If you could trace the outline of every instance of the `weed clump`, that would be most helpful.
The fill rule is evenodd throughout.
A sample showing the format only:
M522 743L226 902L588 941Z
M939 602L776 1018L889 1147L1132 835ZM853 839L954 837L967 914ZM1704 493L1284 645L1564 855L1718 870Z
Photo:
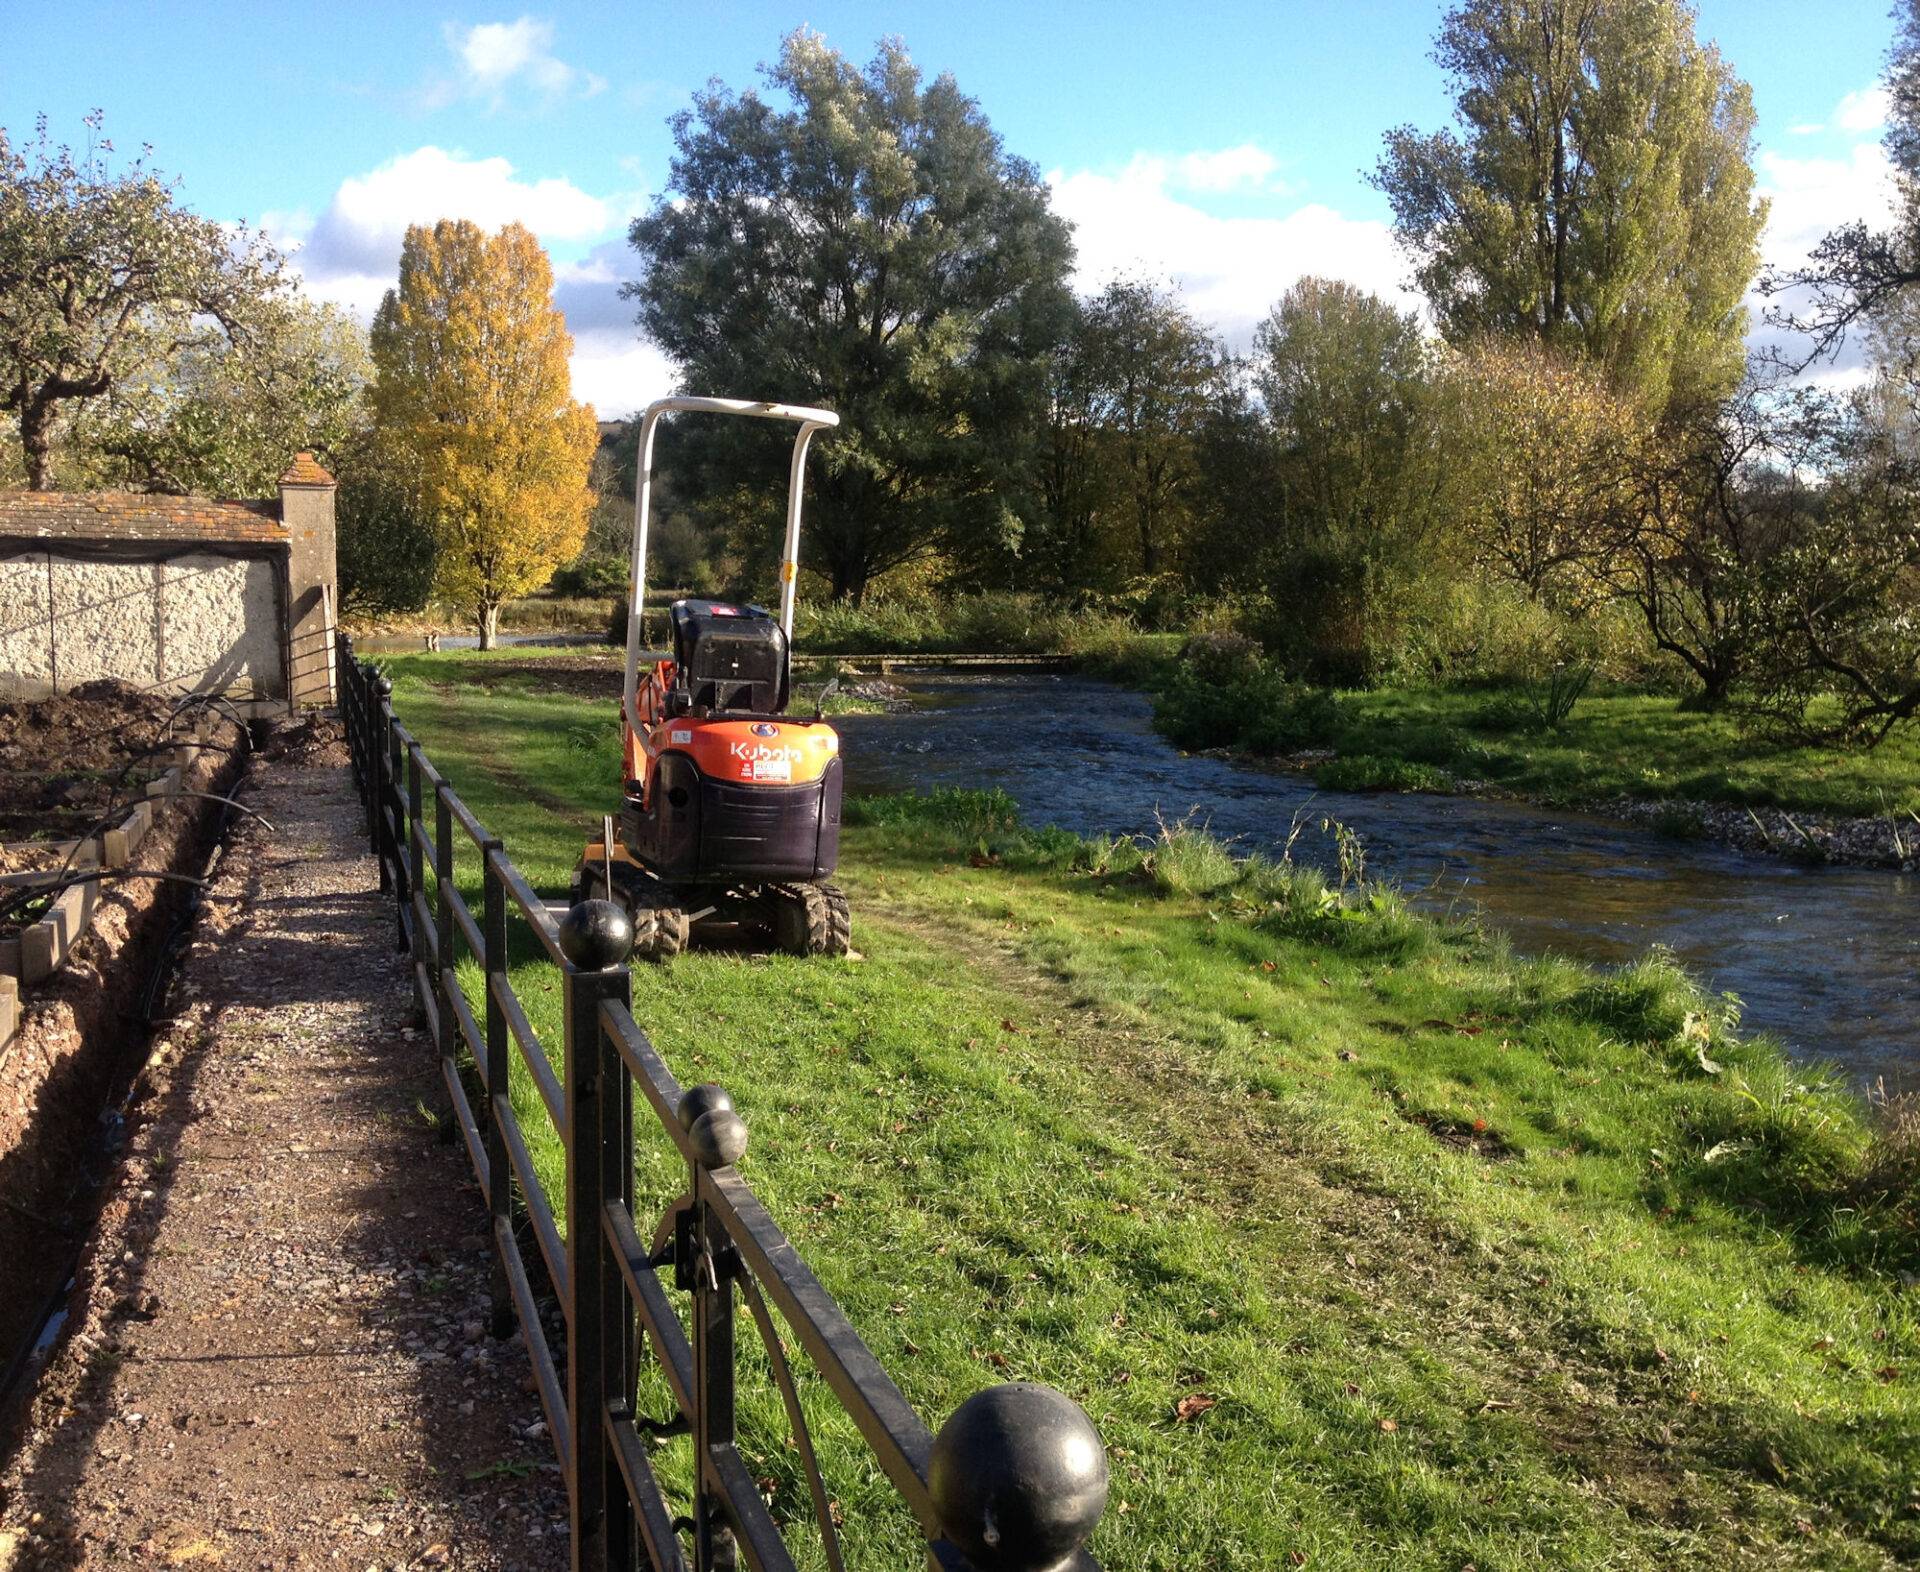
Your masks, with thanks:
M1451 789L1454 779L1444 770L1432 765L1402 758L1387 758L1361 754L1331 759L1315 771L1316 785L1325 790L1358 791L1420 791L1445 792Z
M1196 635L1183 649L1174 673L1155 699L1155 726L1177 746L1189 749L1223 747L1269 755L1287 754L1326 743L1337 731L1341 717L1338 702L1326 689L1293 683L1247 639L1230 633Z

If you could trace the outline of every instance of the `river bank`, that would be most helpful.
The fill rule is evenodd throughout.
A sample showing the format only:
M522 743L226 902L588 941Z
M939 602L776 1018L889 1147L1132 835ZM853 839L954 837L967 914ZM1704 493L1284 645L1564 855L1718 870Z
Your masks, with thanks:
M975 790L865 802L850 811L842 865L862 960L837 963L710 949L635 974L635 1013L678 1074L726 1083L752 1127L751 1177L876 1353L925 1412L1010 1374L1054 1382L1089 1407L1114 1462L1114 1501L1092 1549L1114 1570L1204 1565L1887 1568L1920 1556L1920 1497L1914 1496L1920 1321L1901 1274L1917 1268L1897 1154L1854 1097L1735 1028L1725 1007L1661 960L1606 974L1564 959L1528 960L1470 925L1429 922L1385 892L1233 857L1191 833L1142 844L1022 827L1008 798ZM393 661L400 713L538 889L560 892L618 769L577 740L590 711L568 694L462 688L444 660ZM1086 762L1131 755L1135 736L1076 713L1069 686L1049 708L1027 678L1012 708L1077 744L1050 772L1110 790ZM851 1567L905 1563L859 1485L858 1446L829 1436L822 1465L848 1512ZM806 1513L777 1397L756 1392L742 1420L778 1512ZM922 715L850 724L848 752L871 785L887 761L938 766L947 731L923 735L927 753L881 751ZM683 1178L664 1153L637 1175L641 1210L665 1204ZM526 997L543 1040L556 1042L559 1003L530 972ZM978 729L1004 739L1003 711L987 710ZM1026 779L1012 755L994 781Z
M1224 654L1201 651L1198 665L1169 659L1115 676L1154 696L1155 728L1181 747L1312 774L1323 789L1414 790L1520 801L1614 816L1679 839L1699 839L1803 861L1907 869L1920 859L1920 732L1896 733L1872 750L1770 740L1749 734L1730 713L1693 710L1671 696L1619 690L1583 695L1551 726L1542 717L1539 694L1527 688L1313 690L1286 683L1254 655L1226 646Z
M1429 765L1412 770L1383 769L1378 755L1343 755L1334 749L1314 748L1279 755L1231 748L1197 749L1198 755L1335 783L1334 789L1419 792L1571 809L1618 820L1679 841L1706 841L1754 854L1783 857L1795 863L1888 869L1913 874L1920 865L1920 818L1907 812L1905 826L1897 814L1851 817L1777 807L1738 806L1720 801L1615 794L1595 797L1515 790L1484 779L1457 777Z

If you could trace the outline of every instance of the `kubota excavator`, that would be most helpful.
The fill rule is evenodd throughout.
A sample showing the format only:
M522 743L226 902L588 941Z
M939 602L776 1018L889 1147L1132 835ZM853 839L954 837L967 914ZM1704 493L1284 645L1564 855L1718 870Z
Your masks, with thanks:
M829 880L837 865L843 784L838 735L817 713L810 719L789 718L792 636L805 461L813 433L837 426L839 416L822 408L678 395L648 405L640 429L623 693L623 804L583 853L574 877L574 898L605 893L633 913L636 954L663 961L685 949L695 929L709 923L760 931L789 953L845 955L851 942L847 897ZM663 415L682 412L754 417L795 423L777 618L760 607L705 599L679 599L670 606L672 649L644 677L639 673L654 439Z

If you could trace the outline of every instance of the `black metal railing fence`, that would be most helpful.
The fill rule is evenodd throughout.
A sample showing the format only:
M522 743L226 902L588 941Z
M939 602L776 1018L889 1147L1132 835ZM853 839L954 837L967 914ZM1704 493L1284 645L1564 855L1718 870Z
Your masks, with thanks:
M631 926L618 906L585 900L557 918L393 714L389 684L339 636L339 706L383 890L395 895L399 931L456 1122L490 1211L496 1258L495 1333L520 1325L569 1499L574 1572L732 1572L742 1561L756 1572L795 1572L795 1557L736 1441L736 1319L743 1303L758 1333L802 1463L825 1559L833 1572L844 1568L833 1509L774 1316L784 1322L914 1518L939 1572L1099 1572L1084 1546L1106 1502L1107 1466L1098 1432L1073 1400L1047 1387L1015 1382L974 1393L933 1436L737 1171L748 1129L721 1086L682 1088L631 1015ZM509 980L509 922L516 911L560 974L563 1003L562 1071L557 1075ZM634 1088L687 1164L687 1188L644 1242L634 1212ZM565 1151L563 1237L509 1095L517 1056ZM676 1518L650 1461L648 1438L688 1436L693 1448L692 1512ZM564 1355L556 1360L518 1238L524 1222L566 1326ZM650 1351L671 1397L672 1415L649 1417L636 1404L640 1361ZM456 852L478 857L483 900L478 918L456 885ZM478 1015L457 975L463 954L480 970Z

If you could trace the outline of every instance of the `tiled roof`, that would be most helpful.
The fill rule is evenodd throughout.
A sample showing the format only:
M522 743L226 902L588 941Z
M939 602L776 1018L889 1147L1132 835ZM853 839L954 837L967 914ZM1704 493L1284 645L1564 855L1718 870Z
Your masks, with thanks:
M189 496L123 492L68 493L0 490L0 537L103 540L158 539L285 542L288 534L279 519L278 501L228 501Z
M280 485L315 486L336 486L335 477L319 464L311 452L303 451L298 454L279 478Z

